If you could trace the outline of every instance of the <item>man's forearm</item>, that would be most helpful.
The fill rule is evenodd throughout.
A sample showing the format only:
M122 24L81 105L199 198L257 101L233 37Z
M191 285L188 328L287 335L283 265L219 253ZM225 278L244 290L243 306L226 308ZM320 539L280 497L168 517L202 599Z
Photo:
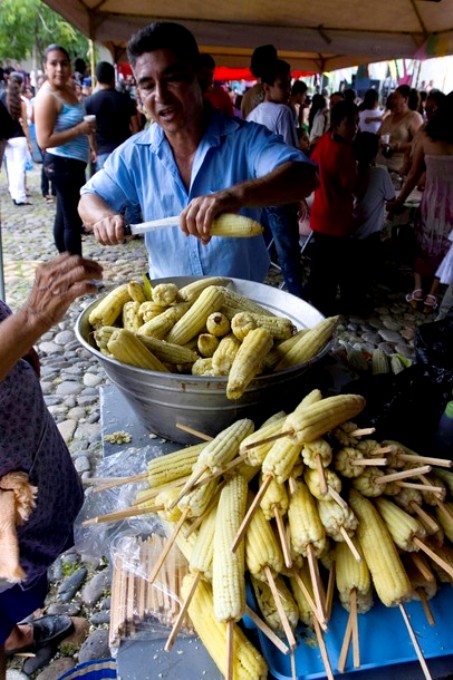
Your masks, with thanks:
M290 162L280 166L271 173L261 178L243 183L232 187L229 191L237 194L243 207L259 207L297 202L310 195L318 186L319 180L316 167L306 163Z
M96 194L87 193L82 195L78 207L78 212L84 224L89 228L93 226L97 222L109 216L113 216L118 213L111 208L110 208L107 203Z

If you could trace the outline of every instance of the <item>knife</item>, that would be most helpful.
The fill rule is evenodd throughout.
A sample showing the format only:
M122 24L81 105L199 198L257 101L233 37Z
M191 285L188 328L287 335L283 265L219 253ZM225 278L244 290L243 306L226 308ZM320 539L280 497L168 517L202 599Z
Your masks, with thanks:
M257 222L250 218L236 214L222 213L213 220L211 231L212 236L219 236L239 238L244 238L256 236L263 233L263 227ZM124 226L125 236L136 235L140 235L155 230L175 227L179 227L179 216L173 216L134 224L129 224Z

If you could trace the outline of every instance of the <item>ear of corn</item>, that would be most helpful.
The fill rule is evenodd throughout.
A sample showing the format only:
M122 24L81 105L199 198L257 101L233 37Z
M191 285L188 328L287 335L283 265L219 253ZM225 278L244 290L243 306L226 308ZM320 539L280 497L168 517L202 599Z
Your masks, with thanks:
M178 303L143 324L138 331L138 336L150 336L159 339L163 339L176 322L188 311L190 307L189 303ZM167 340L168 342L172 342L171 340Z
M273 478L260 502L260 506L263 512L264 516L267 520L272 520L275 515L275 509L277 508L281 515L285 515L288 511L289 503L288 493L284 484L280 483L274 478Z
M333 335L339 322L339 317L336 316L325 319L312 328L299 339L282 357L276 367L277 371L296 365L301 364L315 357L327 343ZM281 345L278 352L282 352Z
M265 368L269 371L273 371L277 365L286 355L292 347L296 345L299 341L310 329L306 328L300 330L289 338L280 342L274 346L270 353L267 356L265 360Z
M236 552L232 552L231 547L245 514L247 499L247 483L239 474L228 480L220 495L216 520L214 539L213 574L214 616L219 621L237 621L243 616L245 609L245 584L244 573L245 569L244 554L244 542L242 541Z
M389 500L381 497L376 499L374 502L390 533L395 543L400 549L409 552L417 549L413 543L414 536L424 537L426 533L421 523L415 518Z
M254 428L254 424L252 420L248 419L240 419L219 433L213 440L209 442L200 455L197 467L201 468L205 466L214 471L221 469L239 453L239 447L242 440L253 432Z
M233 314L244 311L271 316L275 316L271 311L252 300L235 292L235 291L230 288L224 288L224 306L226 310L222 309L221 311L225 313L228 318L232 318L231 314Z
M204 328L209 315L219 310L223 303L223 289L215 286L210 286L204 289L187 312L177 321L166 337L167 341L182 345L188 342Z
M247 568L252 575L261 580L266 580L265 567L269 567L275 576L280 573L283 568L283 559L281 550L270 524L265 517L263 512L259 506L254 514L248 526L245 541L245 557ZM252 494L249 494L249 506L253 499Z
M150 460L147 467L148 475L147 481L151 489L163 485L190 474L194 465L198 459L200 453L207 444L204 442L199 444L178 450L164 456L159 456Z
M258 579L252 576L251 580L254 592L263 618L270 628L279 633L285 633L282 626L281 619L276 606L273 594L267 582ZM297 625L299 617L299 611L296 603L290 591L281 577L275 577L275 583L279 592L282 605L291 627L294 631Z
M197 341L197 348L199 353L204 357L212 357L219 345L219 341L217 337L208 333L199 333Z
M178 287L173 283L162 283L154 286L152 292L153 298L153 302L159 305L163 306L167 306L175 302L178 294Z
M140 308L139 310L144 322L145 323L156 317L161 314L169 308L165 306L158 305L152 301L146 301L140 304Z
M200 572L208 580L212 580L213 546L215 528L217 511L217 505L213 504L212 508L208 511L201 525L193 548L189 564L191 571Z
M385 352L381 349L378 348L373 350L371 360L371 369L373 375L381 374L385 374L390 372L390 366L388 358Z
M373 466L369 466L363 470L360 475L353 479L351 483L353 487L363 495L363 496L375 498L383 494L386 490L386 484L381 484L378 482L379 478L383 476L384 472L380 468Z
M222 338L219 343L212 356L212 366L215 376L227 376L231 369L232 364L241 344L239 340L234 335L230 334Z
M269 331L275 340L283 340L292 336L296 329L290 319L282 317L271 317L267 315L257 314L249 312L239 312L232 317L231 326L232 331L239 340L243 340L250 331L256 328L264 328Z
M291 495L289 504L288 515L291 544L296 552L306 556L308 543L312 545L315 553L318 557L325 551L327 546L325 530L320 520L316 503L307 486L302 481L296 481L296 491Z
M153 355L133 333L124 329L117 329L112 334L107 344L107 349L117 360L127 364L154 371L168 372L167 368Z
M326 398L311 404L301 410L296 409L293 413L288 416L285 425L289 429L293 429L298 440L302 443L309 442L319 438L342 423L359 414L363 409L365 405L365 400L361 395L348 394L344 394Z
M96 329L93 334L94 338L99 349L107 351L107 344L111 337L112 333L119 329L115 326L104 326Z
M140 341L162 361L171 364L193 364L198 358L197 353L188 348L161 340L151 336L141 335L139 337Z
M227 336L230 332L230 321L222 312L216 312L210 315L209 315L206 321L206 328L209 333L217 337L222 337Z
M192 374L199 376L214 376L212 357L206 357L204 358L200 358L195 361L192 366Z
M112 326L120 315L124 304L131 300L128 290L128 284L122 284L111 291L103 298L101 299L90 313L88 319L91 326L95 327Z
M353 589L356 589L357 599L357 608L359 613L364 613L371 609L373 602L371 580L369 570L365 559L358 563L347 544L341 542L336 544L335 551L336 577L336 582L340 600L343 606L348 612L350 609L350 594ZM354 544L359 553L364 557L358 541L352 538Z
M290 576L289 581L292 593L298 606L300 620L307 626L310 628L313 626L313 611L298 582L294 576ZM314 602L314 595L309 571L307 563L304 563L297 571L298 574Z
M192 518L199 517L204 514L217 490L218 482L215 478L211 481L193 489L183 496L183 498L179 501L178 506L182 513L187 508L189 511L188 516ZM207 475L206 473L201 476L202 481Z
M178 299L188 302L194 302L205 289L210 286L214 286L223 287L228 285L231 281L230 279L223 277L205 277L194 281L179 289L178 295Z
M450 496L453 496L453 472L445 470L437 467L434 471L434 475L443 481L448 489Z
M321 500L318 503L318 508L319 516L327 534L336 542L342 542L345 540L341 532L342 527L347 532L349 536L353 535L357 527L357 519L352 511L349 507L344 507L333 501Z
M300 454L301 448L301 444L289 437L285 436L273 442L272 446L262 463L262 472L264 477L270 476L275 477L279 483L283 483L288 480L292 473L293 468Z
M256 236L263 233L263 228L259 223L248 217L237 214L224 213L217 216L213 221L210 233L213 236L218 236L240 238L244 238Z
M334 459L334 466L337 471L340 472L343 477L350 478L360 477L363 469L358 465L354 465L354 461L363 458L363 454L357 449L354 447L346 446L336 451Z
M128 292L130 296L131 300L132 300L141 304L147 300L143 286L139 282L135 281L130 281L128 284Z
M134 333L138 330L143 323L143 319L140 313L140 303L136 301L130 301L123 304L122 314L122 318L123 328L130 331Z
M326 500L326 495L322 493L321 485L321 481L318 470L316 469L307 468L304 473L304 479L312 495L319 500ZM341 493L342 487L341 479L331 469L325 469L324 474L328 486L334 489L337 493Z
M233 361L228 379L226 394L228 399L239 399L243 394L248 386L260 371L262 366L263 358L272 346L272 337L268 330L262 329L254 329L246 336Z
M264 459L273 446L274 442L268 442L247 450L246 446L253 443L275 435L281 432L283 424L286 418L285 414L263 426L247 437L241 442L240 449L240 453L246 455L247 460L250 465L261 465Z
M210 585L200 580L188 609L189 615L196 631L221 673L225 676L227 671L226 663L227 625L219 621L213 616L213 595ZM265 680L267 676L267 667L265 661L237 625L235 625L233 635L233 674L234 680ZM182 596L186 600L194 577L191 573L184 578L182 586Z
M356 534L372 577L377 594L385 606L395 606L409 597L411 592L411 585L400 558L395 545L385 523L372 503L352 488L350 493L349 502L359 522Z
M303 447L301 453L304 464L313 469L317 469L318 464L316 459L320 457L322 466L325 468L329 466L332 460L332 448L328 442L324 439L318 439L306 443Z

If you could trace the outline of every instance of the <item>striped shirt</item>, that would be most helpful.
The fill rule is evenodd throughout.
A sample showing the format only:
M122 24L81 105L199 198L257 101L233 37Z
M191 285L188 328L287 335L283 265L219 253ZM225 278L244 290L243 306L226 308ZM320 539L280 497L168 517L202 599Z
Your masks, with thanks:
M81 134L59 146L47 148L47 152L54 155L79 160L87 163L89 160L89 147L88 136ZM54 127L54 132L61 132L72 128L82 121L85 113L83 106L79 103L75 104L69 104L56 95L52 95L62 104L62 108L58 115L56 123Z

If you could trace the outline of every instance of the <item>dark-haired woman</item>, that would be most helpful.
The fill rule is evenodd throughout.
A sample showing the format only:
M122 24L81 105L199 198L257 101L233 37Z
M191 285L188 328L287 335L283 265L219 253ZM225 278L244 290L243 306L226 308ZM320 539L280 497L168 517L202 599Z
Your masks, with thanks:
M81 237L82 225L77 209L80 189L85 183L85 169L89 159L90 151L89 136L95 132L95 123L84 120L84 108L77 98L71 83L71 69L69 55L62 46L52 45L46 49L45 71L48 79L38 92L35 105L35 118L38 143L41 148L46 150L44 161L45 169L56 190L57 196L57 207L54 226L54 238L57 249L61 253L66 251L72 254L81 254Z
M377 91L373 89L370 89L365 92L363 103L359 107L359 126L360 132L364 132L377 134L383 118L384 113L382 109L380 109L378 105L379 99Z
M312 149L318 140L327 130L329 126L329 121L327 103L326 98L320 94L315 94L312 99L311 105L308 117L309 135L310 145Z
M392 95L390 106L391 106L391 114L385 117L379 129L378 133L383 141L382 149L377 160L378 164L385 165L390 172L400 173L403 166L405 152L410 149L414 137L416 133L423 124L423 120L420 114L416 111L411 110L409 106L409 99L411 95L411 88L406 85L400 85Z
M27 107L21 96L23 80L22 74L18 72L12 72L9 77L6 91L3 97L3 102L7 109L12 120L10 126L9 136L4 153L7 165L9 192L13 203L18 206L29 205L26 194L25 175L27 162L31 148L31 143L27 118Z
M448 237L453 227L453 128L451 122L453 118L453 92L451 92L440 105L420 136L414 152L413 163L406 181L395 203L396 206L402 205L417 183L425 170L426 174L425 187L421 203L419 223L416 227L417 250L414 265L414 290L405 298L415 308L419 305L423 305L423 311L427 313L436 309L438 305L437 296L439 281L434 275L450 245ZM429 289L423 289L426 282Z

